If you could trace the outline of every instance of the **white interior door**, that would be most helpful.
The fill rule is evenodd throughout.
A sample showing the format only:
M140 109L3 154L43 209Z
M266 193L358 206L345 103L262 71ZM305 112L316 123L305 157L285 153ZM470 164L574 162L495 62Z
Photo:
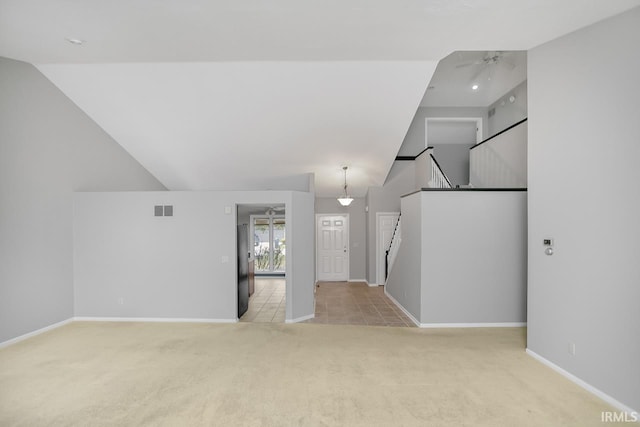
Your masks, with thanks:
M317 215L317 264L316 268L318 281L347 281L349 277L349 228L348 215Z
M388 250L399 215L398 213L376 213L377 221L377 257L376 255L377 263L377 284L381 286L385 284L385 267L386 251Z

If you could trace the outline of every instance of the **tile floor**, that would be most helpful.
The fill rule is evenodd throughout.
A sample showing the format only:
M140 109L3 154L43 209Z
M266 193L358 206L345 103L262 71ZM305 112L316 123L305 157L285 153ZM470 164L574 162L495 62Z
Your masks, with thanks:
M384 287L369 287L365 282L320 282L316 289L316 301L315 318L305 321L310 323L343 324L406 327L414 327L415 325L384 293Z
M284 323L286 302L285 291L285 282L284 278L264 278L256 277L254 294L249 298L249 307L246 313L240 319L241 322L264 322L269 323L271 322Z
M369 287L365 282L320 282L316 288L316 304L315 317L306 321L306 323L341 324L406 327L414 327L414 323L385 295L383 287ZM285 292L285 280L281 278L257 278L255 282L255 293L250 297L248 311L241 317L240 322L284 322L286 301Z

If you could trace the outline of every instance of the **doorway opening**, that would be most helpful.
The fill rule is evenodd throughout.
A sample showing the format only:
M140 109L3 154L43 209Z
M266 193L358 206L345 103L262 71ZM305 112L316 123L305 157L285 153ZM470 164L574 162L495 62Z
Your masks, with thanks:
M267 323L284 323L286 310L286 285L284 277L255 276L255 291L250 298L248 309L240 319L240 322Z
M237 205L237 224L238 232L237 236L238 260L238 319L243 322L275 322L284 323L286 312L286 280L285 273L286 267L285 204L255 204Z

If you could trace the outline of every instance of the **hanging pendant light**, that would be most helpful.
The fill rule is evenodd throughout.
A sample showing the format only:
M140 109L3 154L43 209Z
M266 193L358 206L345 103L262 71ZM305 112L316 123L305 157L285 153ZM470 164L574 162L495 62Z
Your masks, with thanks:
M344 166L343 168L344 172L344 194L341 196L337 198L338 202L343 206L349 206L353 200L353 198L348 195L347 190L347 186L346 175L348 167Z

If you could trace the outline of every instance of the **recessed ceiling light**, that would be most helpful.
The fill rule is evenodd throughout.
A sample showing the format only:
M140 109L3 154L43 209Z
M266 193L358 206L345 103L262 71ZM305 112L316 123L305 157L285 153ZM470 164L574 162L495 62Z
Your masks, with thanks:
M82 45L85 41L80 39L74 38L66 38L67 41L72 44L77 45Z
M472 86L472 90L474 90L474 91L479 89L479 85L477 84L473 84Z

